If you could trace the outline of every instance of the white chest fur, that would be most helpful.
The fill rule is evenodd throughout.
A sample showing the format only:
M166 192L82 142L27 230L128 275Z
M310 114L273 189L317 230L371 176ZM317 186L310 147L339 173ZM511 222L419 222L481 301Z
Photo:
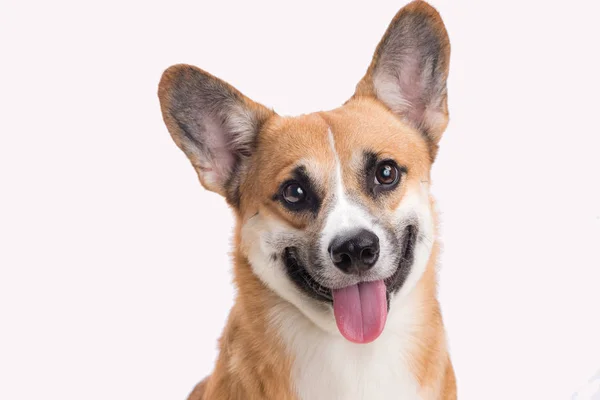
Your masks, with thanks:
M294 306L285 307L277 311L276 320L279 326L281 336L294 358L292 370L292 379L300 400L367 400L400 399L405 400L422 399L419 388L409 367L410 353L412 345L411 327L417 322L415 313L409 313L406 306L390 315L383 333L376 341L366 345L354 344L346 340L340 335L334 335L325 332L315 325Z

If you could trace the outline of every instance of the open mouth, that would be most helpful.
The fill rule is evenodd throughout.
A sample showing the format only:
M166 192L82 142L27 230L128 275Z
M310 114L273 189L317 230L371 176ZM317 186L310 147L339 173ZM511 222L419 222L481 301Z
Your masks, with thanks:
M312 298L329 303L333 303L333 294L331 289L322 285L314 279L304 266L300 263L297 248L293 247L287 247L284 252L284 262L288 275L296 285ZM414 251L417 235L417 227L409 224L402 236L404 238L397 269L394 274L384 280L386 288L388 307L389 309L389 295L400 289L407 277L414 260Z
M390 295L401 288L409 273L414 260L414 252L417 236L417 229L415 225L409 225L403 233L402 247L396 271L389 277L384 280L362 282L339 289L330 289L317 282L300 262L297 247L286 247L284 254L284 262L288 275L301 290L314 299L332 304L337 326L341 334L348 340L355 343L369 343L376 339L383 332L389 308Z
M287 247L284 252L284 263L287 270L287 274L300 289L313 298L331 303L333 303L332 290L318 283L308 272L304 266L299 263L298 258L297 248L293 247Z
M387 317L390 295L401 288L407 277L414 260L414 252L417 235L417 228L413 225L409 225L403 233L403 243L396 271L389 277L384 280L369 281L362 282L339 289L330 289L317 282L299 261L298 249L294 247L285 248L284 259L288 275L298 287L311 297L317 300L332 304L337 326L341 334L348 340L355 343L369 343L376 339L383 331Z

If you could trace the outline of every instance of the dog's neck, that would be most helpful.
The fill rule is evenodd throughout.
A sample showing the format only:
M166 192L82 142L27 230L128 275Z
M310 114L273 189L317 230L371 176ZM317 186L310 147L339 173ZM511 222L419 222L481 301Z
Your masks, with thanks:
M218 393L237 393L244 398L315 399L390 398L395 397L411 399L434 398L440 389L440 375L445 373L448 365L445 336L436 295L436 280L435 263L438 249L436 245L424 275L410 293L392 300L386 328L380 338L367 345L354 344L337 335L326 332L316 325L297 308L277 295L258 279L245 258L236 254L234 273L238 294L220 343L220 355L215 371L207 389L219 400Z
M333 398L348 399L383 399L392 398L415 399L428 398L439 390L431 384L439 381L438 367L439 359L431 354L445 354L446 342L435 291L435 257L433 257L423 277L410 293L392 299L386 327L378 340L368 344L353 344L341 336L326 332L316 325L293 305L283 302L276 306L273 319L279 335L292 358L291 369L293 384L301 399L329 399Z

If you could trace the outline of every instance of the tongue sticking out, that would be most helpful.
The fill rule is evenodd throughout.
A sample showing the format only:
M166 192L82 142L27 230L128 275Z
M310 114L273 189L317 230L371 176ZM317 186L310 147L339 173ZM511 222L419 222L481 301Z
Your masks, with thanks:
M386 322L387 314L386 286L382 279L378 281L360 283L340 289L333 290L333 301L334 313L337 325L340 332L347 340L357 343L368 343L373 341L379 337L382 332Z

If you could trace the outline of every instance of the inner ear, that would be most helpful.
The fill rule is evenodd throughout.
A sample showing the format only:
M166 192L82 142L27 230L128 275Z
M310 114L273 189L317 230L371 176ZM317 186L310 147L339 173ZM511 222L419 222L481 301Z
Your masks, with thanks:
M355 96L366 96L375 97L386 105L389 109L411 125L422 132L433 146L436 146L448 122L447 97L447 89L446 82L449 68L450 46L449 39L443 22L437 11L424 1L414 1L400 10L394 18L376 49L372 62L365 76L358 84Z
M228 84L200 69L189 65L175 65L165 71L159 85L159 97L164 120L173 139L188 157L196 170L203 186L226 197L231 204L237 205L239 178L246 163L253 153L258 133L263 125L274 113L263 106L252 101Z

